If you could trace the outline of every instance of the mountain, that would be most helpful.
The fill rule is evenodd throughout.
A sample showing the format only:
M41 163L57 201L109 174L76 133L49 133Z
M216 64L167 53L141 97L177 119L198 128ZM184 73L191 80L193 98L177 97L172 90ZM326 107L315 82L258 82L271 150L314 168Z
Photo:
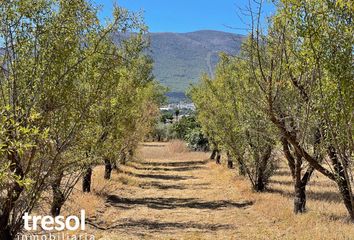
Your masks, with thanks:
M225 52L231 54L236 54L239 52L242 40L246 37L242 35L218 31L204 30L200 31L185 33L174 33L170 32L158 33L150 33L151 45L149 53L155 61L154 70L154 74L158 81L169 88L171 92L179 93L184 92L188 88L190 84L198 82L199 78L202 73L206 73L212 75L218 59L218 52Z

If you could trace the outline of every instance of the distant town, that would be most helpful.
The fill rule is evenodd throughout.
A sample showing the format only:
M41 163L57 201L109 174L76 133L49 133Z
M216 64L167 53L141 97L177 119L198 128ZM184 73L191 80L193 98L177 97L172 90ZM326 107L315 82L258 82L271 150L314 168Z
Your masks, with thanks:
M172 111L177 109L180 110L186 110L195 111L195 105L192 103L178 102L180 103L171 103L167 105L160 107L160 111Z

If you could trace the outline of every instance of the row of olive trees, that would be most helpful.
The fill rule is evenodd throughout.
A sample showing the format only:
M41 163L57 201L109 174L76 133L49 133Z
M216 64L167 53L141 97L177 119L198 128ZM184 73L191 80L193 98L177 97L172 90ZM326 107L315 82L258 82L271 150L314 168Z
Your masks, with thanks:
M143 37L146 29L139 16L118 7L114 9L113 20L104 26L98 21L96 8L85 0L26 0L22 1L1 1L0 8L0 239L13 239L22 228L22 217L25 212L31 212L38 204L42 196L50 190L52 195L51 214L59 215L62 206L81 176L85 173L84 182L90 178L89 172L94 165L104 161L107 165L111 164L116 165L121 158L123 162L132 155L138 143L153 123L156 116L161 95L160 87L154 82L151 72L153 63L144 53L148 43ZM89 191L91 182L85 183L84 190ZM126 34L133 31L137 34Z
M240 81L242 78L242 66L237 60L222 54L213 80L206 76L203 76L201 83L197 86L191 89L190 93L197 109L197 117L212 145L214 151L211 158L216 158L216 163L220 163L220 151L223 150L227 153L228 159L228 167L233 168L233 160L238 163L240 174L247 176L251 183L255 191L264 191L269 177L276 168L273 154L273 150L275 146L274 131L270 123L264 120L265 116L260 110L249 107L248 98L253 95L256 95L255 89L247 88L247 81Z
M294 184L294 213L304 212L306 201L306 186L314 170L319 172L336 183L350 217L354 220L354 202L352 190L352 179L353 134L352 121L354 112L353 65L353 48L354 42L353 11L351 1L307 1L303 0L289 1L278 1L276 14L272 17L267 31L263 32L260 26L261 4L254 10L249 11L252 21L252 31L243 45L240 56L222 56L214 80L204 77L202 83L191 89L191 95L197 107L198 118L205 132L217 147L224 149L236 160L242 173L248 176L256 190L261 190L259 180L263 177L263 186L274 167L271 156L277 143L281 148L290 169Z

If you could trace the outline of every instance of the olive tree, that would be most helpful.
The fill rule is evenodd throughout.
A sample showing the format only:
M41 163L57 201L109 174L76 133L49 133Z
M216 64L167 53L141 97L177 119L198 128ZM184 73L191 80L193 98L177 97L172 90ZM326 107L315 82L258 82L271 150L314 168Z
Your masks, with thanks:
M269 119L278 129L282 139L283 147L295 180L294 212L304 212L306 198L304 190L309 177L314 169L318 171L331 180L336 182L350 216L354 219L351 174L351 161L353 145L351 121L353 114L353 90L351 83L353 78L352 63L353 27L351 23L353 16L349 3L345 1L279 1L278 10L272 21L266 35L261 30L256 23L250 38L250 41L246 49L249 72L253 73L253 84L260 89L263 97L263 108ZM309 167L301 177L301 172L303 161L307 162Z

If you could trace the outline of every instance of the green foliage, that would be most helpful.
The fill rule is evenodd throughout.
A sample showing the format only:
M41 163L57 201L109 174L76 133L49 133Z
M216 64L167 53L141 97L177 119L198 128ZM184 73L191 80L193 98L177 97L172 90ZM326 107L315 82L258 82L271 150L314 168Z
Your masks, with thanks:
M214 145L230 154L234 160L244 168L254 188L261 191L263 190L272 172L274 165L271 152L274 146L273 131L269 122L263 120L264 114L256 108L251 107L250 100L258 95L255 90L247 85L248 79L247 75L242 69L246 66L245 62L237 58L222 54L220 57L221 60L217 67L215 79L211 79L204 75L201 83L190 90L190 94L197 108L197 118L203 130Z
M209 145L208 140L203 133L201 129L202 128L197 127L197 128L192 129L185 135L184 139L187 143L187 146L195 151L206 151L209 149Z
M183 140L189 132L198 127L198 123L196 121L194 116L183 116L180 120L174 123L172 127L173 133L175 138L181 139Z
M66 200L86 167L99 163L108 157L112 162L117 161L122 151L132 153L142 139L154 124L158 113L158 107L164 100L164 90L152 77L152 60L145 54L148 43L143 36L147 31L140 16L118 7L114 9L113 20L104 26L99 23L95 6L86 1L52 0L25 0L0 3L0 20L1 24L0 37L0 62L1 66L0 87L0 195L9 197L0 198L0 219L3 224L0 230L0 238L4 234L15 235L20 229L23 212L31 210L37 203L42 193L51 187L57 189L52 193L62 195ZM111 36L117 32L123 34L132 30L135 34L116 45Z
M315 169L337 183L351 218L354 219L354 200L352 192L352 179L353 133L352 122L354 110L353 63L354 28L352 22L354 12L352 6L346 1L305 1L301 0L287 1L278 1L276 14L270 20L270 24L265 35L256 23L247 41L243 44L240 57L222 55L214 79L204 76L200 84L191 89L190 94L197 108L198 120L211 142L225 150L244 168L256 191L260 183L265 185L274 168L272 152L277 140L281 143L294 179L296 189L309 180L302 171L304 159L310 165L309 169ZM328 157L331 161L323 161Z
M155 141L166 141L174 138L173 131L172 129L173 125L171 124L166 124L162 122L160 122L156 124L154 128L150 134L150 137Z
M169 111L162 111L160 118L160 122L161 122L165 124L168 122L172 122L174 118L173 113L172 113Z
M154 129L150 134L150 138L156 141L164 141L174 139L178 139L186 141L189 148L198 151L205 151L209 149L209 144L208 140L202 131L200 126L197 122L194 115L188 116L183 116L178 120L173 121L176 111L163 111L159 122L155 125Z

